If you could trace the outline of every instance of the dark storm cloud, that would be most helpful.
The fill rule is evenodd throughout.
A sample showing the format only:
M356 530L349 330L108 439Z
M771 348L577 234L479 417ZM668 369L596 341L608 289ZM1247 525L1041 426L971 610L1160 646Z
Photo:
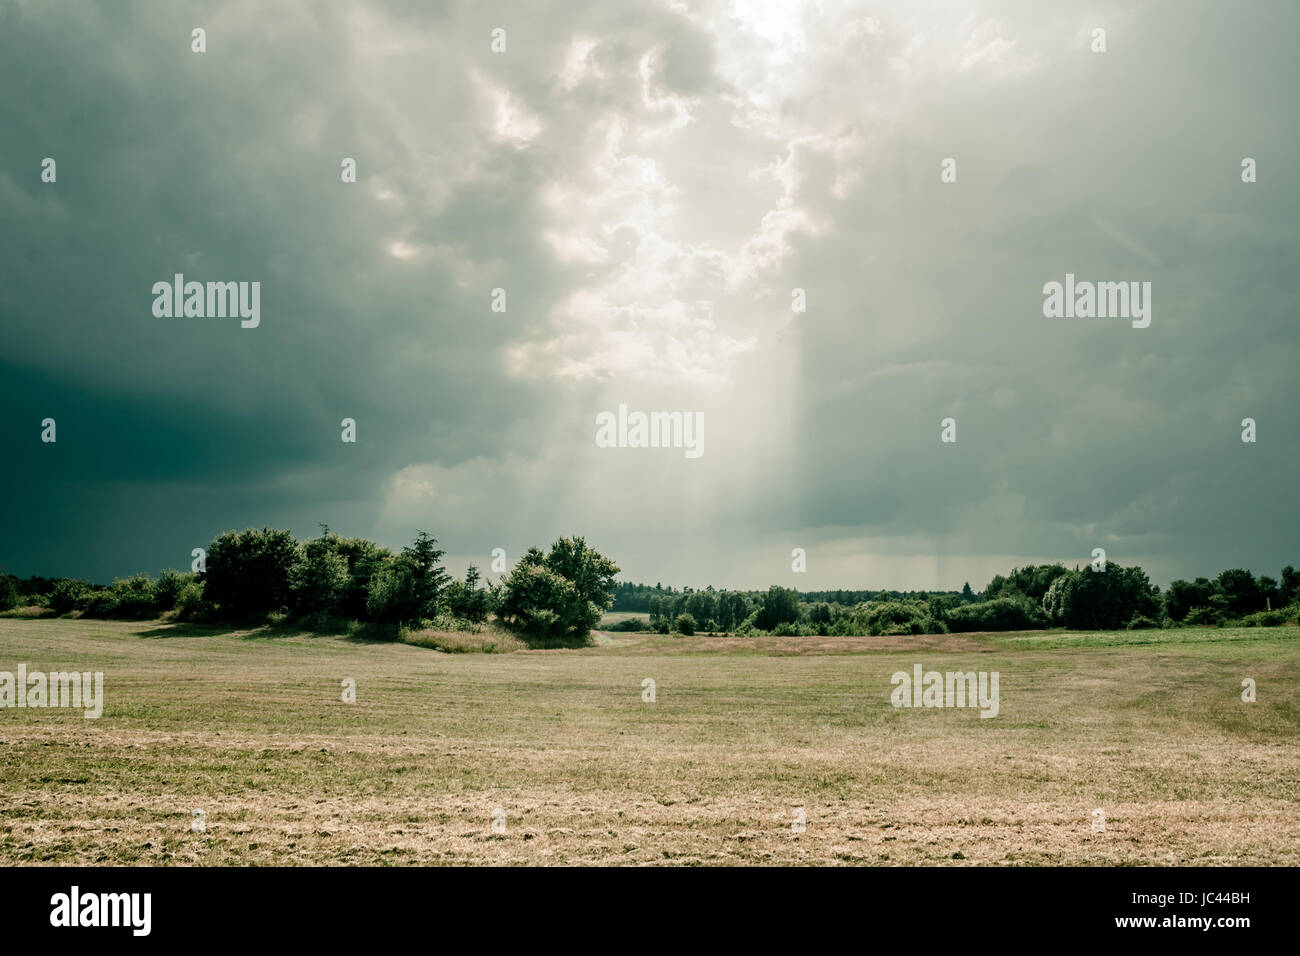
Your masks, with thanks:
M1292 180L1295 9L1282 4L1236 9L1167 3L1049 12L1032 3L826 4L477 5L469 3L0 5L0 257L0 440L5 451L0 560L14 572L111 576L186 564L190 550L225 528L268 523L309 535L318 521L395 546L424 526L464 559L584 532L635 577L726 585L954 587L1020 560L1084 560L1098 544L1167 580L1245 563L1266 574L1296 557L1294 378L1298 191ZM707 454L696 462L595 449L594 415L619 404L704 410ZM1153 324L1043 318L1041 286L1065 276L1153 282ZM262 325L241 330L236 319L155 319L151 286L179 271L188 279L261 281ZM809 548L809 574L789 575L790 548ZM1089 30L1108 27L1108 53L1089 53ZM1260 182L1240 183L1241 157L1259 159ZM938 183L939 160L957 158L958 183ZM358 159L359 183L339 182L342 157ZM58 159L58 184L40 183L42 157ZM809 312L791 316L791 288L807 289ZM358 420L358 444L339 442L341 418ZM40 421L58 419L58 444L40 444ZM945 416L958 419L957 445L937 440ZM1245 416L1260 422L1257 445L1238 440ZM208 29L208 53L190 53L192 27ZM492 28L507 28L509 53L490 52ZM493 288L508 289L507 313L488 309Z

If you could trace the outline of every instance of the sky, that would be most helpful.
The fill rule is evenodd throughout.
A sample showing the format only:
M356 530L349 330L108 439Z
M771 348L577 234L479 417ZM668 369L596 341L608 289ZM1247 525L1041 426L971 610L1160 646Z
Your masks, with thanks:
M398 548L422 528L437 536L454 571L576 534L620 564L623 579L700 587L956 589L1027 563L1087 564L1095 547L1165 583L1241 565L1267 575L1300 561L1296 395L1300 187L1296 182L1299 7L1291 3L789 2L85 3L0 1L0 563L8 572L95 580L189 566L191 552L225 530L269 526L312 537L320 524ZM179 273L189 281L260 282L260 320L155 316L153 285ZM1150 322L1045 316L1045 283L1150 282ZM597 416L629 410L682 412L703 423L701 451L599 445Z

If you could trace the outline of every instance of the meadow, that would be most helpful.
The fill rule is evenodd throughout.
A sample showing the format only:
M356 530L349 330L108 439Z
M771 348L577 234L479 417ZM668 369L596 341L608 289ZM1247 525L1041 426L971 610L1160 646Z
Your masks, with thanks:
M234 632L182 624L0 618L0 669L103 671L105 703L99 720L71 710L0 710L0 864L461 864L1300 865L1300 630L1294 627L1081 633L1060 631L909 637L733 637L603 633L586 649L462 653L265 628ZM890 674L924 668L1000 672L999 716L981 720L977 710L892 708ZM1256 681L1257 701L1242 702L1244 678ZM355 681L356 703L342 701L346 680ZM645 679L654 680L654 702L642 700Z

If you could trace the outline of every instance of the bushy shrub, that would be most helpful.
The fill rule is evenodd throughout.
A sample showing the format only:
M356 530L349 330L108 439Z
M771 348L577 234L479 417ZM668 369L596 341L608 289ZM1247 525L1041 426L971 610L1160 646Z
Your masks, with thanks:
M79 603L83 616L90 618L105 619L110 619L117 616L118 605L116 593L110 588L98 588L86 591Z
M693 615L686 613L682 613L677 616L673 624L673 631L684 636L692 636L696 633L697 623Z
M189 622L201 619L211 613L204 596L205 587L203 582L196 578L192 578L184 583L177 595L174 605L177 620Z
M629 618L608 626L605 630L616 632L644 632L650 630L650 625L646 620L639 618Z
M962 605L952 608L948 613L947 625L951 632L1005 631L1039 629L1047 626L1047 616L1043 609L1022 598L998 598L993 600ZM1062 578L1058 577L1051 587L1056 587Z
M875 601L858 607L853 616L856 633L875 636L914 635L934 632L936 628L926 605L903 601Z
M172 610L176 608L179 596L183 588L190 582L196 580L196 575L189 572L183 574L170 569L163 572L153 586L154 602L155 609L160 612Z
M1221 626L1224 622L1224 616L1221 610L1214 608L1197 606L1190 609L1185 616L1183 623L1188 626Z
M57 614L61 615L66 614L79 607L88 590L88 584L84 580L60 579L54 583L49 593L49 607Z
M1282 626L1297 619L1297 608L1283 608L1282 609L1262 611L1242 617L1239 623L1245 627L1271 627Z
M1160 628L1160 623L1146 616L1138 614L1133 617L1127 624L1127 630L1134 630L1151 629Z
M146 574L137 574L128 579L116 579L111 589L112 602L105 612L93 611L87 606L86 615L94 617L116 617L126 619L148 619L156 615L154 586Z

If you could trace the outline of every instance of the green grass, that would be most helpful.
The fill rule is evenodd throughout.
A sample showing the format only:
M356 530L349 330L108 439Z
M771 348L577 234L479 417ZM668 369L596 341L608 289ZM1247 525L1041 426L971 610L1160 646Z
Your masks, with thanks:
M1295 628L974 635L916 638L725 638L622 634L585 649L451 654L405 644L303 635L286 628L227 632L191 625L94 621L0 619L0 669L99 670L105 673L105 714L97 721L66 710L0 710L0 864L412 864L511 863L698 864L1300 864L1300 632ZM1000 671L1000 715L984 721L975 710L892 708L890 675L920 662L926 669ZM1241 680L1257 681L1258 702L1242 703ZM356 681L357 703L340 701L343 679ZM506 833L492 833L491 816L498 807L506 813ZM193 809L207 812L206 832L190 832ZM1094 807L1106 811L1106 832L1090 829ZM807 831L791 831L794 808L807 814ZM642 702L645 678L656 681L656 702Z

